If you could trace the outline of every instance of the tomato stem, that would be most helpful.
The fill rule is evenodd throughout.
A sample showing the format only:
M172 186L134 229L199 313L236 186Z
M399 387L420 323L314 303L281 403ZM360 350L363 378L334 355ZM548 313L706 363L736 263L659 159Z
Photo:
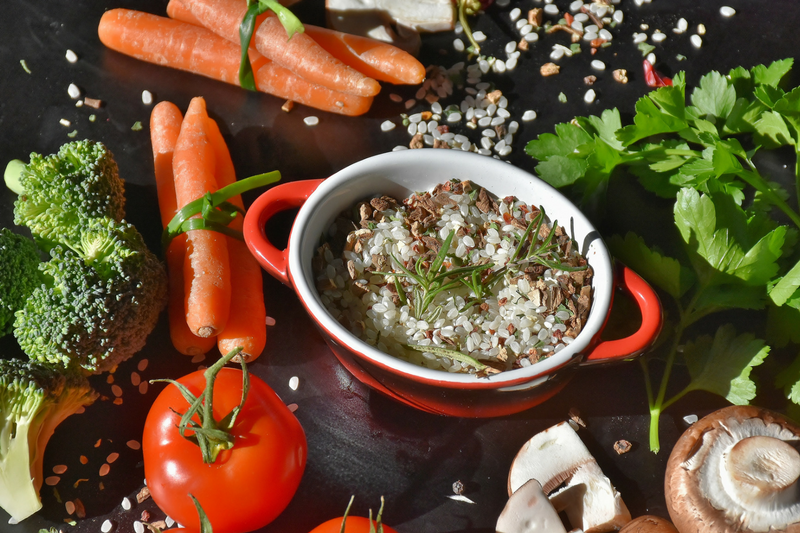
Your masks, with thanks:
M244 358L240 358L243 377L242 397L239 405L218 421L213 416L213 391L215 380L221 369L237 355L241 352L242 347L237 347L221 358L205 371L206 386L202 394L196 396L184 385L174 380L164 379L151 381L170 383L178 387L182 395L190 405L189 409L183 414L177 413L182 417L178 426L181 436L200 446L204 463L211 464L215 462L220 452L233 448L235 439L231 431L238 415L243 408L249 389L249 375Z

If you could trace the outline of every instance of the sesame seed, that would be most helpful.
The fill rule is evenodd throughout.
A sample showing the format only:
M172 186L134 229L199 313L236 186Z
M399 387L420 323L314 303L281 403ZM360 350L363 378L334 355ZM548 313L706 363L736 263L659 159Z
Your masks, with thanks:
M451 123L455 123L460 121L462 117L461 113L455 112L450 114L447 118L447 122Z
M81 91L80 90L74 83L70 83L68 87L68 92L69 96L73 99L77 99L81 95Z
M136 440L129 440L126 444L129 448L134 450L138 450L141 448L141 444Z
M75 511L76 507L73 501L67 501L65 504L65 509L68 515L72 515Z
M119 453L115 452L113 452L107 456L107 462L110 463L114 463L119 457Z
M147 367L149 363L149 359L143 359L138 363L137 368L140 372L144 371Z
M705 35L706 31L706 29L705 25L701 23L702 24L698 24L697 29L697 34L703 36L701 35Z
M537 115L535 111L531 110L527 110L523 113L522 118L522 120L527 122L536 119Z
M476 42L482 42L486 41L487 37L482 31L477 31L473 32L473 37Z
M412 122L407 126L407 131L410 136L412 136L416 135L417 131L417 124Z
M73 51L69 49L67 49L65 56L68 62L73 63L77 62L78 58L77 54Z
M68 127L72 124L71 123L69 120L61 118L59 122L62 126Z
M646 59L651 65L655 65L657 61L657 59L654 53L649 53Z
M132 505L130 500L126 497L124 497L121 503L121 507L126 511L131 509Z
M605 70L606 66L604 62L599 60L592 60L591 64L592 68L593 68L597 70Z
M145 527L142 522L138 521L134 521L133 528L134 526L134 532L137 533L144 533L145 531Z
M122 388L118 385L114 384L111 389L112 389L112 393L117 397L118 397L122 396L123 392Z
M610 41L613 40L613 36L609 31L605 29L601 29L598 33L598 36L606 41Z
M315 116L308 116L303 119L303 120L306 125L311 127L319 124L319 118Z
M690 37L690 41L693 46L699 49L702 45L702 39L699 35L695 34Z
M165 524L166 522L167 527L172 527L175 523L174 519L170 518L172 517L167 516L165 519Z
M298 404L294 403L287 405L287 409L288 408L290 412L294 413L298 408L299 407ZM405 148L404 146L403 148Z
M658 43L662 42L666 39L667 35L657 30L651 36L651 40L652 38L653 42Z
M392 130L396 127L395 123L390 120L387 120L382 123L380 127L382 131L387 132Z
M736 14L736 10L729 6L722 6L720 9L720 14L725 17L730 17Z
M612 17L613 21L617 23L618 24L622 23L624 19L624 12L620 10L618 10L613 13Z
M509 13L510 20L513 22L517 20L518 20L521 15L521 11L520 8L513 8Z
M583 23L589 21L589 17L588 14L584 13L578 13L574 16L574 20Z
M410 99L406 101L404 105L407 110L410 109L416 105L416 100L412 99Z
M453 42L453 48L457 51L459 52L464 51L465 47L464 42L460 39L456 38Z
M576 0L571 3L569 7L570 11L575 12L576 12L580 11L583 6L584 5L582 0Z
M153 96L151 92L147 90L143 90L141 97L142 99L142 103L146 105L151 105L153 102Z
M148 390L149 384L147 381L142 381L139 386L139 392L142 394L146 394Z
M105 520L102 524L101 528L101 532L104 533L108 533L113 529L113 525L111 521L109 520Z
M505 51L508 55L512 53L516 50L517 44L515 41L509 41L505 46Z
M86 456L82 455L81 454L80 459L81 464L86 464L88 463L88 459Z
M527 42L534 42L538 41L539 37L538 33L532 32L523 36L523 39Z
M431 105L431 111L436 114L441 114L443 110L441 104L437 102L436 102Z
M634 44L638 44L646 41L648 37L647 34L643 33L634 33L634 37L633 40Z
M110 465L106 463L105 463L100 467L99 472L99 476L103 477L107 475L110 471Z
M519 32L521 36L525 36L529 34L533 31L533 26L529 24L527 24L520 28Z
M596 97L596 93L594 89L590 89L585 93L584 97L584 101L587 103L593 103Z
M136 372L132 372L131 375L131 383L134 387L138 387L141 382L141 376Z
M56 474L60 475L64 474L67 470L68 469L67 465L57 465L53 467L53 472Z
M53 486L57 485L60 481L61 478L58 476L50 476L45 479L45 484L49 486Z
M273 317L267 316L265 322L267 326L274 326L276 323L276 321Z
M289 381L289 387L293 390L297 390L299 386L299 378L296 376L292 376Z
M401 95L395 93L391 93L389 96L390 100L396 103L400 103L404 100L403 99Z

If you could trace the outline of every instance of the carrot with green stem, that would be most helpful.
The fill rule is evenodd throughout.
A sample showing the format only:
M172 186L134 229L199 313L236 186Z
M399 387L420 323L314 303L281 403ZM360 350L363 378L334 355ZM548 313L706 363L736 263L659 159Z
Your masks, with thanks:
M184 279L186 320L190 330L199 337L213 337L225 328L230 311L230 273L226 237L217 232L200 229L192 229L186 232L187 250L184 265ZM204 98L197 97L192 99L183 121L175 149L173 162L177 207L182 208L194 200L202 199L207 193L217 191L215 176L215 155L207 134L207 115Z
M165 229L176 213L177 205L173 169L173 156L182 123L182 114L175 104L166 101L156 104L151 114L150 129L153 152L157 193L162 223ZM178 352L190 356L205 354L213 348L215 342L213 337L203 338L192 333L187 324L184 300L184 280L183 271L186 252L186 235L179 235L165 251L169 282L168 316L171 342Z
M241 52L240 47L202 27L143 12L124 9L112 9L103 14L98 29L99 38L109 48L138 59L191 72L239 86L239 67ZM309 82L252 50L250 56L256 87L260 91L325 111L352 116L366 113L372 102L372 97L362 97L336 91Z
M264 56L312 83L325 86L337 91L367 97L375 96L380 90L379 82L346 65L326 51L310 37L303 33L295 32L289 38L279 14L269 11L260 14L259 5L267 1L245 2L241 0L193 0L183 3L204 27L232 42L242 45L251 44ZM280 6L272 1L270 9L279 10ZM242 56L242 64L246 66L245 47ZM246 71L241 78L246 80Z
M374 79L395 84L418 84L423 82L426 74L425 68L416 58L397 47L371 38L348 34L334 30L306 24L304 32L334 57L365 75ZM194 15L184 0L170 0L167 7L168 16L174 19L197 25L202 25L201 21ZM261 15L255 22L258 26L265 15Z
M244 242L234 237L227 237L227 241L231 278L231 295L230 314L225 327L217 336L217 343L220 353L227 353L236 348L241 348L241 352L235 357L244 359L249 362L260 356L264 349L267 337L266 316L261 268ZM236 182L235 170L227 147L216 122L209 118L207 127L209 139L215 154L215 174L219 187L225 187ZM228 201L244 213L244 206L240 195L234 195ZM244 219L238 215L229 225L232 230L241 231Z

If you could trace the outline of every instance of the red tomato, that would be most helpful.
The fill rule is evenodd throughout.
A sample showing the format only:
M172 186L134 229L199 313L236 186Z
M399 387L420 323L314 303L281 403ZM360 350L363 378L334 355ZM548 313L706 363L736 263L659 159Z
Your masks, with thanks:
M186 412L188 404L174 384L167 385L152 405L145 423L142 445L146 480L153 499L165 513L190 530L197 531L199 527L198 513L188 494L194 495L203 507L216 533L245 533L262 527L275 519L286 507L296 491L306 463L307 445L304 431L296 418L267 384L251 374L249 394L231 432L235 439L234 448L220 452L215 464L204 464L199 447L181 436L177 428L180 418L173 411ZM240 403L242 391L242 370L223 368L217 376L214 388L214 418L218 421ZM197 371L178 380L197 397L205 387L204 371Z
M355 517L347 516L345 533L370 533L370 519L362 517ZM313 529L310 533L341 533L342 518L340 517L325 522ZM383 533L398 533L393 528L383 525ZM375 531L377 531L377 524L375 520L371 520Z

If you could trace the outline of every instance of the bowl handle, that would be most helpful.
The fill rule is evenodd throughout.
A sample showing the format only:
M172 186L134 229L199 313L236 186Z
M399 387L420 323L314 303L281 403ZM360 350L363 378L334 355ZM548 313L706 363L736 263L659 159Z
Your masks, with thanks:
M288 274L288 249L280 250L271 243L266 236L265 226L269 219L283 211L302 206L308 198L322 182L322 179L296 181L280 184L268 190L256 199L247 211L243 225L243 234L248 247L261 266L271 275L286 285L291 285Z
M581 364L582 366L621 360L626 360L640 355L654 343L660 332L663 324L662 307L658 296L649 284L635 272L626 266L618 264L615 279L615 284L630 294L638 306L641 314L642 320L639 329L630 336L620 339L603 341L596 345Z

